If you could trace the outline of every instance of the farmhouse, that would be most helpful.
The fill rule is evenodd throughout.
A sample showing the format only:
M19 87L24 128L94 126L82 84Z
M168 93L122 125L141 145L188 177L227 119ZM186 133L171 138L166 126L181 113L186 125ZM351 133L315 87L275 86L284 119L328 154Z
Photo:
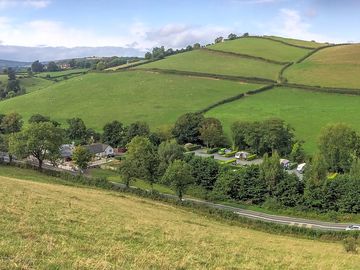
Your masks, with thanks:
M63 144L62 146L61 144L60 151L61 157L65 160L71 160L73 152L75 147L74 144Z
M114 149L110 146L106 144L96 143L97 144L86 145L85 148L87 148L90 152L92 154L100 158L114 156Z

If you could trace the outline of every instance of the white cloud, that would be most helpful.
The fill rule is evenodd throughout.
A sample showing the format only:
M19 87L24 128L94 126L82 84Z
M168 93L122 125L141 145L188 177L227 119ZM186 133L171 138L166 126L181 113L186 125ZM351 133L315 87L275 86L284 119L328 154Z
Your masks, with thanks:
M0 0L0 9L4 9L18 7L28 8L28 7L32 8L36 8L38 9L47 7L51 2L49 1L51 0Z
M328 42L326 41L335 42L339 41L325 36L321 34L315 33L311 31L312 25L306 21L301 15L299 11L291 9L284 9L286 8L280 10L280 14L275 20L268 25L264 25L264 29L266 26L267 33L269 33L269 26L270 24L270 30L271 34L294 38L302 39L307 40L314 40L322 42Z

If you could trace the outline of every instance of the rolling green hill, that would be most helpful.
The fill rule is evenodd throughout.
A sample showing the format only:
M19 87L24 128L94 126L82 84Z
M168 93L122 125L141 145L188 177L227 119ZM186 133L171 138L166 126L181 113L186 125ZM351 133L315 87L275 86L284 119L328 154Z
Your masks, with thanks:
M281 87L270 90L266 92L241 99L221 106L210 111L205 115L219 118L223 123L228 133L230 133L230 127L233 122L239 120L260 120L274 117L282 119L295 128L297 138L305 140L304 148L309 152L315 152L318 138L321 129L329 123L343 122L349 124L360 132L360 123L357 116L360 115L360 97L347 95L335 94L318 93L296 89L284 88Z
M359 255L346 253L340 243L301 239L261 232L236 226L166 204L124 194L81 187L73 187L54 184L62 180L32 172L26 175L27 180L30 176L36 182L0 176L0 209L1 213L0 232L0 265L2 269L335 269L357 269L360 262Z
M320 50L304 61L302 63L296 64L287 69L284 75L288 80L290 82L312 85L326 86L331 87L356 88L360 88L360 78L358 74L360 74L360 47L359 43L354 45L348 45L331 47Z
M260 57L272 60L286 62L291 62L295 61L305 55L311 50L307 49L294 47L271 40L262 38L252 37L247 38L241 38L234 40L215 44L208 47L210 49L229 52L236 53L245 54L253 56Z
M252 59L214 52L206 50L195 50L190 52L174 55L162 60L139 66L138 69L151 68L165 69L186 71L208 73L215 74L236 76L255 77L276 80L278 74L281 69L281 65L274 64Z
M114 73L92 73L57 83L45 89L0 102L0 113L6 113L16 111L27 119L32 115L36 113L50 116L55 120L65 123L67 118L81 117L89 127L100 130L107 121L118 120L127 123L139 120L148 122L153 128L174 123L178 116L184 113L197 111L225 98L231 97L247 91L261 87L261 85L256 85L227 81L193 77L185 77L174 75L167 75L141 71L130 71Z
M280 41L297 46L299 46L311 48L317 48L322 47L328 45L325 43L321 43L314 41L309 41L296 39L280 37L276 36L265 36L267 37L276 40Z

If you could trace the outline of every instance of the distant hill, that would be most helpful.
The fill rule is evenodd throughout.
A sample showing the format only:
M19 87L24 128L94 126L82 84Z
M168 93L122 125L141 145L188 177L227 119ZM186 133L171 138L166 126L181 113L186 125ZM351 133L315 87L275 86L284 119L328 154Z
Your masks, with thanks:
M0 58L0 69L11 67L12 68L18 68L29 67L31 64L31 62L23 62L8 60L1 60Z

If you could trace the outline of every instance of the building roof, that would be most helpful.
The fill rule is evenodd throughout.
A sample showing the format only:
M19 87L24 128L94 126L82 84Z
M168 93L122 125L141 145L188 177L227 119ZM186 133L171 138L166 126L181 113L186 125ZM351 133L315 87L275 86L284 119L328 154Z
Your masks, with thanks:
M61 157L65 158L70 157L71 157L73 152L74 146L70 144L63 144L65 145L61 145L60 150Z
M86 145L85 148L86 148L93 154L98 154L102 153L109 147L110 147L109 145L105 144L98 143L96 144Z

